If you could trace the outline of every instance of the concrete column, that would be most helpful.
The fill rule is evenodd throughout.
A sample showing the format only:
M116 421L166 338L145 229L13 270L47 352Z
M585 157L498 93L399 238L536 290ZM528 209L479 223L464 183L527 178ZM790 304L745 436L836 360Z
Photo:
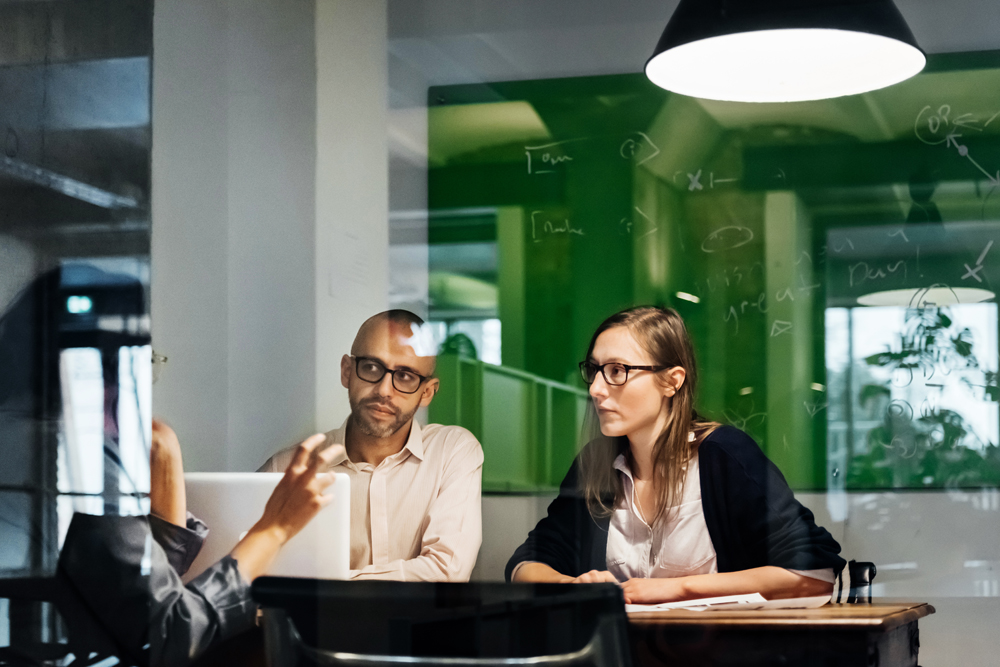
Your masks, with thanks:
M222 0L179 0L158 6L154 16L152 181L151 310L153 347L170 359L153 394L153 412L169 421L181 436L187 470L220 470L225 468L230 406L228 396L228 165L227 51L224 36L227 28L227 6Z
M767 336L767 409L765 453L778 465L793 488L815 488L825 483L823 472L825 462L817 459L813 428L813 419L823 419L823 413L818 414L826 394L812 390L814 367L814 353L812 332L813 290L804 288L797 262L801 262L803 253L809 256L811 224L804 206L793 191L767 192L765 200L764 226L767 326L763 334Z
M316 0L316 127L315 362L316 366L315 429L325 431L340 425L349 413L346 390L340 386L339 365L342 354L349 353L357 329L367 317L388 307L388 250L387 59L386 0Z
M316 116L315 0L179 0L157 7L154 24L152 314L154 347L170 359L154 394L154 412L173 424L182 441L187 470L254 470L273 450L313 431L316 386L314 286Z

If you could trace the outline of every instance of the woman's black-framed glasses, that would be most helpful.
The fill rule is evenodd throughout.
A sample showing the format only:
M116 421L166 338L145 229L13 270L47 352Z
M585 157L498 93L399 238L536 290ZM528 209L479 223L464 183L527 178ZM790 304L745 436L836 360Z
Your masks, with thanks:
M365 357L354 357L356 364L356 374L362 380L373 384L381 382L386 373L391 373L393 387L398 391L405 394L412 394L417 392L424 381L431 377L420 375L408 369L402 369L390 370L377 359Z
M667 366L630 365L619 363L608 363L600 365L587 361L581 361L579 366L584 382L589 385L593 383L599 371L602 375L606 383L612 386L620 386L625 384L631 370L642 370L655 372L666 369Z

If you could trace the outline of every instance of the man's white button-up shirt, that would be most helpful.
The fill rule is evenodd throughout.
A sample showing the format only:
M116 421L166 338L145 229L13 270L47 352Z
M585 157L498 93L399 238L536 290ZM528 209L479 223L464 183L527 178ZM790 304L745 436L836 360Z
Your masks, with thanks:
M368 463L354 463L344 455L334 460L328 470L349 475L351 484L351 531L350 564L352 578L416 581L469 581L482 540L481 496L482 450L476 438L465 428L432 424L422 428L414 421L404 448L375 466ZM258 472L283 472L290 463L295 449L294 445L273 455ZM341 427L327 433L323 447L345 443L346 422Z

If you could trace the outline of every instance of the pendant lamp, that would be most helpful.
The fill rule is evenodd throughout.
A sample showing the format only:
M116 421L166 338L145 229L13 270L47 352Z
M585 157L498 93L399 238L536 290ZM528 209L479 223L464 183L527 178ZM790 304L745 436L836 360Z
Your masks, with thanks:
M740 102L788 102L824 99L876 90L912 77L923 69L926 59L900 13L891 0L681 0L644 69L649 79L662 88L693 97Z

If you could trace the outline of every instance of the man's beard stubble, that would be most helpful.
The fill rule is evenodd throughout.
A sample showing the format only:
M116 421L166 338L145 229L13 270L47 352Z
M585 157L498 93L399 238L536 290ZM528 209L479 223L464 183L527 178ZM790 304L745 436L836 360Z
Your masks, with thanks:
M389 401L375 397L358 401L350 401L351 409L350 422L361 432L370 437L379 438L386 438L396 433L414 417L419 405L408 413L404 414ZM395 419L387 423L381 423L371 420L363 408L374 405L394 411Z

